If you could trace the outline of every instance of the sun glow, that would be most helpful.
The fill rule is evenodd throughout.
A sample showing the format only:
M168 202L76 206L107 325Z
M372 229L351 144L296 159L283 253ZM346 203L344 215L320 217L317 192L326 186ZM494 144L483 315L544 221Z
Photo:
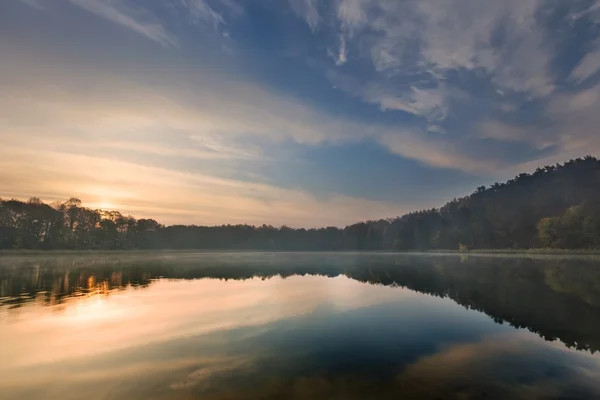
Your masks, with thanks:
M121 188L117 185L112 185L102 184L100 185L91 185L83 187L78 191L78 195L80 196L85 206L94 209L100 209L106 211L112 211L119 210L123 203L123 199L129 199L134 198L137 196L129 190Z
M97 203L97 207L102 210L110 211L115 209L115 207L114 203L111 202L106 200L103 200Z

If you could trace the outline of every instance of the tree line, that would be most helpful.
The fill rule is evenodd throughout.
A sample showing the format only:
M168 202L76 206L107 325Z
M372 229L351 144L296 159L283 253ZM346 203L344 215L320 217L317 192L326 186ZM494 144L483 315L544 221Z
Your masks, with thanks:
M418 211L398 217L357 223L342 228L332 227L308 229L295 229L285 226L222 225L218 226L178 225L165 226L152 219L137 219L119 212L86 208L77 197L61 203L47 204L35 197L25 201L0 199L0 249L197 249L242 250L392 250L497 249L557 248L574 249L600 249L600 161L591 155L561 164L539 168L532 174L523 173L504 183L495 183L488 187L480 186L470 195L450 201L440 208Z

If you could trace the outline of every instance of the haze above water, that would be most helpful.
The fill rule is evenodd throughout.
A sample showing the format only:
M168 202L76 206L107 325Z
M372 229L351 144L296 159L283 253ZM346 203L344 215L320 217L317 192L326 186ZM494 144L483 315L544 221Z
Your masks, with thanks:
M370 399L426 398L435 399L555 398L568 399L600 398L600 262L587 258L542 257L538 258L340 253L166 253L75 256L1 256L0 261L0 393L1 399Z

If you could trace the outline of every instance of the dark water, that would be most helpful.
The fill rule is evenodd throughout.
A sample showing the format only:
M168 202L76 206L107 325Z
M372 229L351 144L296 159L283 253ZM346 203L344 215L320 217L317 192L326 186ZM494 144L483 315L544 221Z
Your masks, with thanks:
M20 257L0 256L0 399L426 399L600 399L600 263L586 258L543 258L432 256L381 254L309 254L221 253L213 254L155 254L88 256Z

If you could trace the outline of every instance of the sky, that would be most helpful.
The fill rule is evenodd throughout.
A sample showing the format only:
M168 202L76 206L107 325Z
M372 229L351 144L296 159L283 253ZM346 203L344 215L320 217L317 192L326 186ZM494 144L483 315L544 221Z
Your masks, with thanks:
M2 0L0 6L0 197L25 199L34 196L49 202L78 197L89 207L119 210L137 217L150 217L166 224L284 224L295 227L341 226L363 220L393 217L415 210L443 205L448 200L471 193L477 186L510 179L516 174L577 157L600 154L600 0L47 0Z

